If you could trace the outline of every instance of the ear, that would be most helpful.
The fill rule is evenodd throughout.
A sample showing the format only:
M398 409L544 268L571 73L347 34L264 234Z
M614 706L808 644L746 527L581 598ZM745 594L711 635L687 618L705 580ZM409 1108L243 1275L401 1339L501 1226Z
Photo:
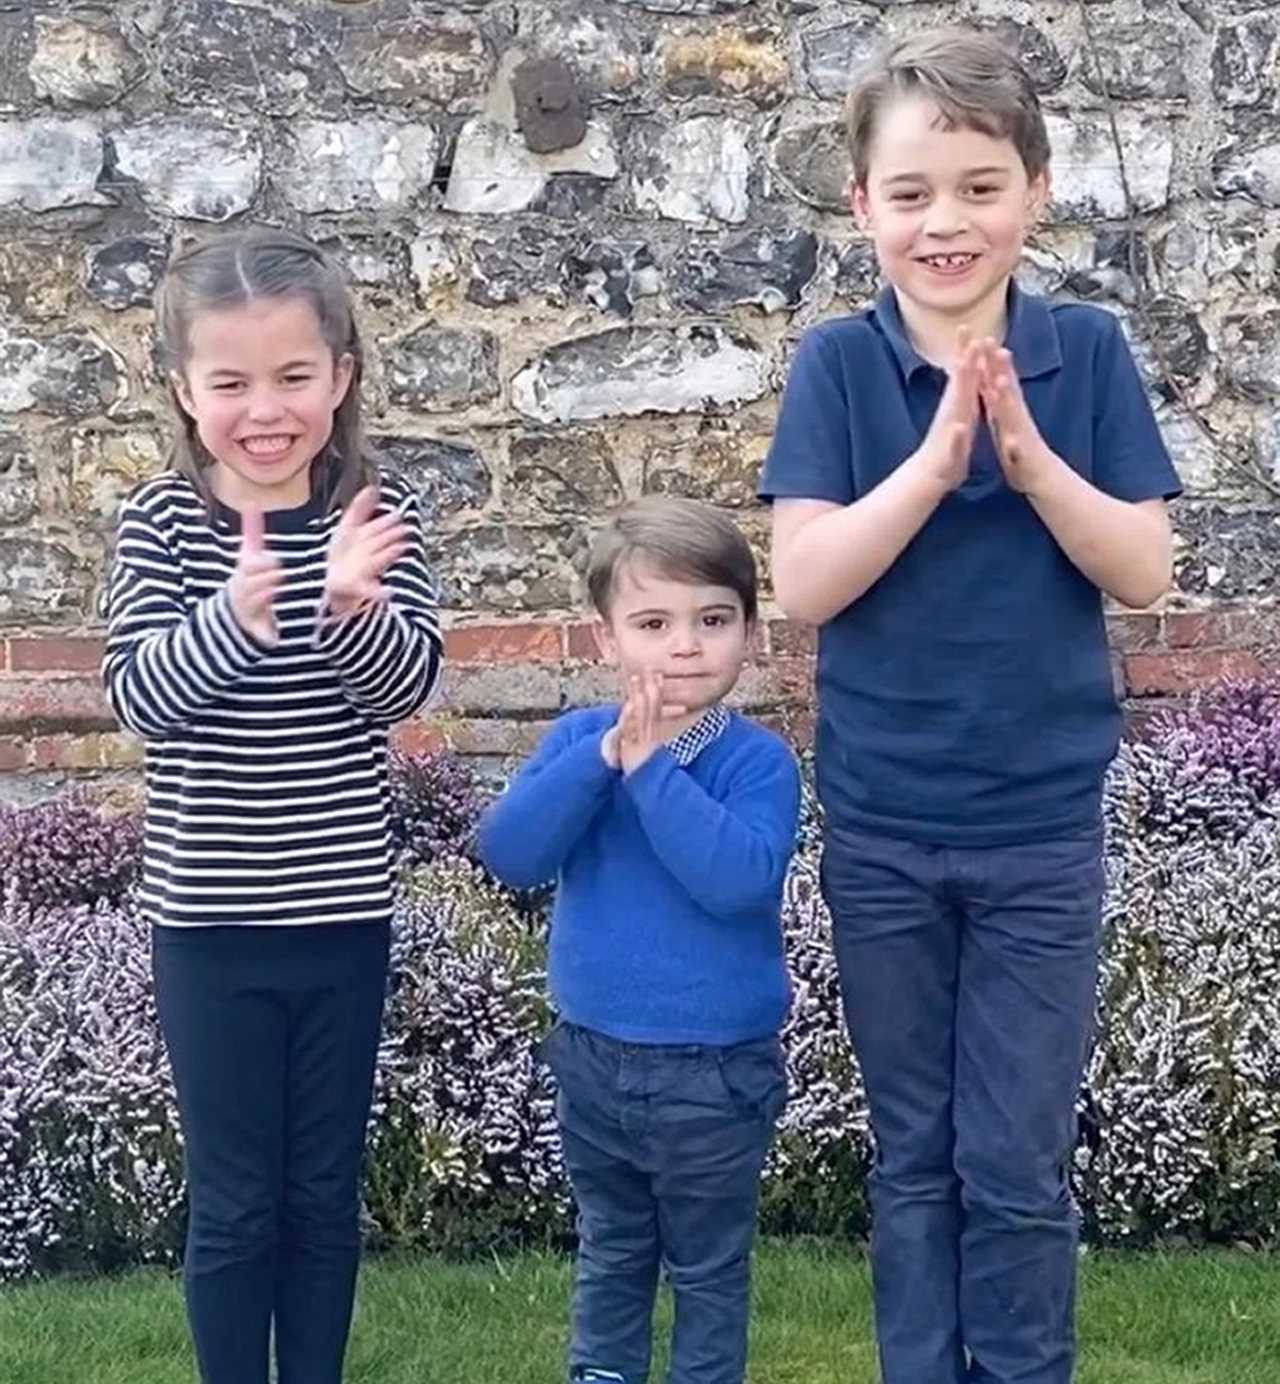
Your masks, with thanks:
M605 617L597 615L592 624L592 629L597 648L603 661L612 666L618 666L618 654L617 643L610 624Z
M196 409L185 377L179 371L171 371L169 378L175 396L182 410L194 419L196 414Z
M745 621L744 659L762 656L764 652L763 645L763 626L757 617Z
M354 373L355 358L349 353L344 353L335 361L334 370L334 379L332 393L332 407L335 411L341 406L351 386Z
M1037 174L1029 181L1026 203L1028 220L1032 227L1040 221L1050 200L1051 190L1051 176L1047 168Z
M870 230L871 220L871 213L870 202L865 184L856 182L851 180L849 187L849 204L857 226L864 232Z

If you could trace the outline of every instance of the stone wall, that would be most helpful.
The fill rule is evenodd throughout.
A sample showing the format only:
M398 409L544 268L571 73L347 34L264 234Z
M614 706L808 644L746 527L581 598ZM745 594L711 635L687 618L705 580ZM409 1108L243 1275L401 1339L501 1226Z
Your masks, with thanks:
M1190 493L1178 509L1177 592L1161 610L1115 617L1118 675L1139 711L1222 673L1255 671L1279 642L1273 601L1280 550L1280 124L1280 4L1066 0L848 3L844 0L260 0L136 0L114 3L0 2L0 776L9 797L40 793L68 772L105 773L135 765L138 747L114 729L96 684L104 552L121 495L164 462L167 420L152 358L150 293L175 237L252 217L296 225L343 254L357 287L370 355L369 415L390 466L419 485L431 517L435 561L449 610L451 670L445 700L409 734L495 757L523 749L562 705L603 694L608 678L593 662L576 579L591 518L622 497L652 490L704 496L731 509L764 550L765 520L751 499L794 341L809 322L863 305L877 286L873 258L842 209L845 168L836 120L847 67L883 35L962 15L999 28L1033 65L1050 117L1057 180L1052 220L1027 253L1027 276L1038 288L1102 303L1126 322ZM811 633L770 618L742 698L757 711L806 724Z

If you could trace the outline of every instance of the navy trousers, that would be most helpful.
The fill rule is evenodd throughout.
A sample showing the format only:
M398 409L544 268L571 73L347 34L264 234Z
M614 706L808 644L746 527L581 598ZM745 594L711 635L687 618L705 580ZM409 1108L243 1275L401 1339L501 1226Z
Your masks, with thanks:
M540 1047L557 1080L562 1150L576 1201L579 1242L572 1306L570 1380L646 1384L650 1367L653 1310L660 1268L665 1268L673 1292L674 1321L668 1384L743 1384L749 1321L750 1254L756 1228L760 1174L787 1091L781 1046L775 1037L724 1047L696 1045L670 1046L620 1042L588 1029L561 1022Z
M871 1183L873 1276L883 1384L1067 1384L1071 1377L1078 1226L1066 1175L1076 1136L1075 1101L1093 1031L1103 878L1101 830L1074 838L984 849L931 847L828 826L822 867L848 1028L866 1083L877 1152Z
M159 1018L174 1074L185 1147L190 1211L183 1277L189 1318L203 1384L267 1384L271 1329L273 1325L279 1384L339 1384L352 1310L359 1250L359 1180L386 983L389 928L377 923L289 928L222 926L184 930L162 927L153 929L153 969Z

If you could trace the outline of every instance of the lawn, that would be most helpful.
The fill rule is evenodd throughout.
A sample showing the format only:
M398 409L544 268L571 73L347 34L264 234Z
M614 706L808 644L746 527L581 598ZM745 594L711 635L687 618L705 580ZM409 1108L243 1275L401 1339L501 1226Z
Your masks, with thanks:
M562 1384L568 1264L558 1257L527 1256L467 1265L404 1259L369 1260L364 1269L347 1375L348 1384ZM1082 1344L1079 1384L1275 1384L1280 1378L1280 1267L1265 1254L1188 1254L1091 1256L1084 1261L1080 1327ZM165 1273L145 1272L111 1280L59 1281L0 1291L0 1379L6 1384L190 1384L193 1378L177 1281ZM873 1384L875 1380L867 1265L859 1255L827 1244L770 1242L763 1246L757 1262L751 1384Z

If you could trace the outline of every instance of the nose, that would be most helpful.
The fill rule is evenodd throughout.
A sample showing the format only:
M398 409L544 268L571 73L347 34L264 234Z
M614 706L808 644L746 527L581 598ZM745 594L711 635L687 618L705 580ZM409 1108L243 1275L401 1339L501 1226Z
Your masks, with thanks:
M945 196L939 196L933 200L928 209L923 227L925 235L948 239L966 230L967 220L964 208L953 199Z
M685 658L696 657L701 651L701 630L695 626L675 626L673 630L671 648L672 656L676 658Z
M282 409L275 390L270 387L262 387L252 391L248 403L248 416L251 421L261 423L274 421L281 416Z

